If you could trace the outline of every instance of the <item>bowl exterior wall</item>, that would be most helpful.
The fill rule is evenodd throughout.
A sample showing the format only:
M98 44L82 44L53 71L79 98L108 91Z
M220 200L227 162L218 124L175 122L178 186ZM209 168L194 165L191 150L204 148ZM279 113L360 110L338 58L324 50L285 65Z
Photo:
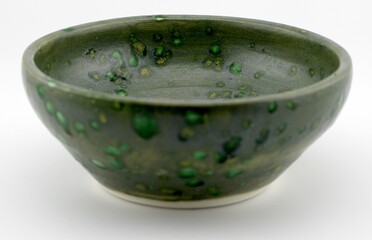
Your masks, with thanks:
M267 102L254 102L237 105L206 106L194 107L157 106L149 104L136 104L97 98L79 95L66 88L60 87L53 81L46 83L34 76L24 66L23 71L24 84L31 104L42 121L54 136L58 138L79 163L91 173L100 183L113 190L136 196L162 200L196 200L222 197L254 191L272 182L315 140L332 124L344 103L349 90L351 75L346 76L335 84L313 94Z

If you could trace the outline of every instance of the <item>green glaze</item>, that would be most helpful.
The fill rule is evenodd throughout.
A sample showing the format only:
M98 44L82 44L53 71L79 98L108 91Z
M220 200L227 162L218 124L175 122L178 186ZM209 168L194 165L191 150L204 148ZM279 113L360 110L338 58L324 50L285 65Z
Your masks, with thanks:
M349 56L339 45L319 35L289 26L255 20L224 17L200 16L144 16L103 21L64 29L37 40L26 50L23 60L24 83L31 103L43 122L74 156L95 178L109 189L139 197L168 201L190 201L206 199L217 199L255 191L271 183L313 142L334 122L348 94L351 80L351 61Z

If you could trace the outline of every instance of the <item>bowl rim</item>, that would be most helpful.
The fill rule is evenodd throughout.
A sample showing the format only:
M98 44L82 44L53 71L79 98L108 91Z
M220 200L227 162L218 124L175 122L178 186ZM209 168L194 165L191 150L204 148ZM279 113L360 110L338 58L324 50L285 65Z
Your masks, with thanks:
M288 100L315 93L336 84L346 78L351 78L352 70L352 63L351 58L345 49L335 42L319 34L296 27L284 24L261 20L237 17L208 15L145 15L139 16L116 18L82 24L56 31L42 37L36 40L28 46L24 52L22 59L22 69L24 73L31 74L38 83L44 84L70 94L74 94L96 100L103 100L128 104L137 104L158 106L199 107L209 107L239 105L245 105L255 103ZM337 56L339 63L338 68L331 74L325 78L308 86L280 93L266 94L248 98L216 99L209 101L202 99L193 100L189 99L180 101L176 99L146 98L133 97L129 96L124 97L89 89L66 83L53 78L42 72L36 64L34 60L36 54L42 47L46 43L71 34L82 34L94 31L94 29L115 27L124 21L131 23L150 21L164 21L180 20L201 21L218 21L248 24L270 30L280 30L291 34L296 37L305 38L311 41L319 43L330 50ZM74 29L71 33L68 29ZM28 81L24 75L24 81Z

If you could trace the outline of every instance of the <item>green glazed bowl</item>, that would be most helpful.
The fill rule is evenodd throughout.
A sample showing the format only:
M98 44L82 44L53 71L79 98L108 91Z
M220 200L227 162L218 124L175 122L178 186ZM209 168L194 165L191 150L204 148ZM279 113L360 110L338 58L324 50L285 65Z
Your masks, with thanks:
M142 16L102 21L64 29L46 36L32 43L23 54L23 77L26 90L31 103L37 114L54 136L58 138L73 156L99 182L112 193L122 198L139 203L169 208L196 208L217 206L237 202L256 195L277 178L334 122L348 94L351 80L351 60L346 51L334 42L316 34L300 29L280 24L248 19L211 16Z

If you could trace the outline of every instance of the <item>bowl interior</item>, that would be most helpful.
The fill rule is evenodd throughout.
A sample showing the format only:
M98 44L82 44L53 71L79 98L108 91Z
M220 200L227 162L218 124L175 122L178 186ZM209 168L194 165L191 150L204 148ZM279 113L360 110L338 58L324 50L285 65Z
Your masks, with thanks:
M230 19L176 18L159 18L142 18L124 19L69 28L53 34L44 42L35 55L35 62L39 69L55 80L86 89L117 95L124 97L173 99L182 100L200 99L204 101L213 101L220 99L245 98L295 90L318 82L334 72L339 66L337 55L317 40L315 36L299 29L254 21L242 21Z

